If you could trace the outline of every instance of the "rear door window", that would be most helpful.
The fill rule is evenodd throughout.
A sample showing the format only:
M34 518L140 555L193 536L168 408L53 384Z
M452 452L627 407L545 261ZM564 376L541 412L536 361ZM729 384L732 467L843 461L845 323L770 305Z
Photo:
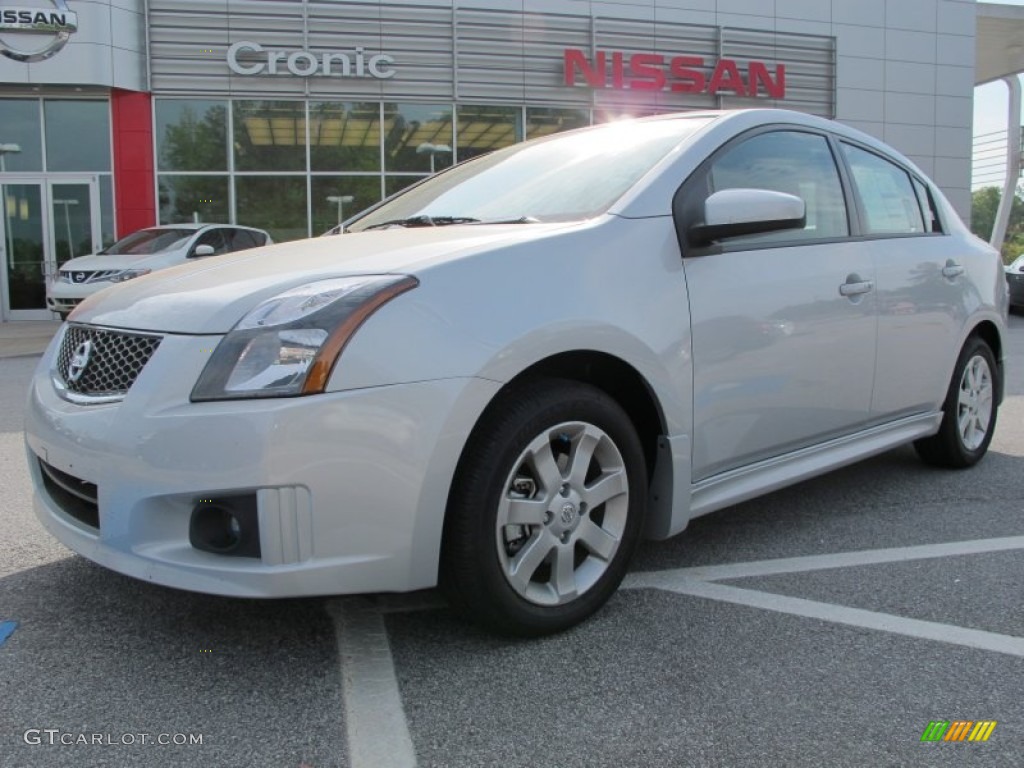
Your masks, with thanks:
M922 234L931 230L926 228L920 201L908 173L900 167L876 154L844 142L841 146L851 171L856 189L863 209L865 234L874 235L897 234Z

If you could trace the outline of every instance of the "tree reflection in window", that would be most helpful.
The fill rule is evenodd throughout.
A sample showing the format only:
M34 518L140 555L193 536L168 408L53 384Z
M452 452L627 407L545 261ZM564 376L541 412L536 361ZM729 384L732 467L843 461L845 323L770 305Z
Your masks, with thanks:
M453 131L452 110L450 105L428 105L385 103L383 107L384 115L384 140L385 170L390 172L431 173L449 167L453 161Z
M223 171L227 169L227 102L216 100L186 100L158 99L156 103L156 121L158 168L162 171Z

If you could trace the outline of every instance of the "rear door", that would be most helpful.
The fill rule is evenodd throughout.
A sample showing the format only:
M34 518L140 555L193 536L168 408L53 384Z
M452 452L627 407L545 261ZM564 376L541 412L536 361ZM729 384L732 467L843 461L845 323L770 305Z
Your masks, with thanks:
M978 298L971 296L964 253L958 252L959 239L945 235L928 187L901 165L867 148L843 141L840 150L849 167L859 207L865 244L871 248L877 283L878 337L876 375L871 410L876 421L927 411L942 403L952 367L958 353L957 344L971 304Z
M806 228L734 238L703 249L683 248L693 336L694 402L693 477L695 481L764 459L780 455L858 430L869 420L875 356L876 329L873 262L869 250L850 240L851 225L833 145L825 135L801 129L782 128L756 131L733 140L696 171L680 191L675 208L677 218L700 224L705 199L718 190L734 188L768 189L799 195L807 205Z

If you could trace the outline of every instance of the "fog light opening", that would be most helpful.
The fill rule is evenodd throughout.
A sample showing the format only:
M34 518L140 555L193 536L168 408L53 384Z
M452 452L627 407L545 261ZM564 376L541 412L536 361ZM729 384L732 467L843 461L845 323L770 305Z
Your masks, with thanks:
M195 505L191 514L189 529L189 539L192 546L199 550L222 555L260 558L259 530L254 498L236 497L238 498L201 500Z
M236 517L225 508L210 504L198 504L193 512L190 530L190 536L193 545L200 549L227 554L238 548L241 541L241 525Z

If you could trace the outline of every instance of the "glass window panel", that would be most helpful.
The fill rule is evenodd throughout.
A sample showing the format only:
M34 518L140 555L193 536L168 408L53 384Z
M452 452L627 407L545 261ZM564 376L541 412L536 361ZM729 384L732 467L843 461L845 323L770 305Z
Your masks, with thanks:
M346 219L380 201L381 197L381 184L379 176L313 176L312 181L312 200L313 222L312 231L314 235L319 235Z
M390 171L426 173L443 169L451 165L453 161L453 133L452 110L450 105L422 105L398 103L384 103L385 169Z
M459 107L457 112L458 124L457 141L459 162L522 141L521 109L514 107L467 105Z
M307 178L303 176L235 176L236 212L237 224L266 230L276 243L308 237L306 187Z
M221 223L228 223L229 217L228 192L228 177L208 175L198 176L176 175L159 175L159 220L161 224L192 222Z
M938 216L933 201L929 192L925 186L917 178L912 179L916 193L924 215L925 229L929 232L942 232Z
M764 189L796 195L804 200L806 207L806 227L802 230L786 230L729 239L729 243L765 242L830 238L846 236L849 232L845 201L835 161L825 137L801 132L780 131L760 134L738 144L716 157L707 175L707 194L723 190L739 188Z
M380 173L380 104L376 102L359 103L311 102L309 111L310 129L310 161L312 170L339 172L364 171Z
M35 99L0 99L0 172L42 172L42 158L39 101Z
M429 177L425 176L387 176L385 179L385 195L389 197L419 181Z
M111 139L109 105L108 101L65 100L45 99L44 107L47 165L47 171L111 172Z
M904 234L924 232L924 223L916 194L911 184L909 175L901 168L873 153L842 143L842 149L850 167L866 215L865 230L867 234Z
M590 114L588 109L529 108L527 108L526 115L526 139L537 138L559 132L589 126L590 122Z
M89 255L93 252L92 211L89 184L76 183L58 184L54 183L51 188L51 208L52 226L54 238L53 249L58 262L58 266L73 258Z
M300 101L234 101L233 106L233 119L235 171L306 171L306 148L305 103Z
M155 106L156 134L158 161L158 171L227 171L227 102L219 100L186 100L158 99Z
M3 193L4 232L6 236L9 308L13 310L45 308L44 249L42 187L38 184L11 184L0 187Z
M103 248L107 248L117 240L114 217L114 202L112 178L109 174L99 175L99 185L101 228L101 240Z

